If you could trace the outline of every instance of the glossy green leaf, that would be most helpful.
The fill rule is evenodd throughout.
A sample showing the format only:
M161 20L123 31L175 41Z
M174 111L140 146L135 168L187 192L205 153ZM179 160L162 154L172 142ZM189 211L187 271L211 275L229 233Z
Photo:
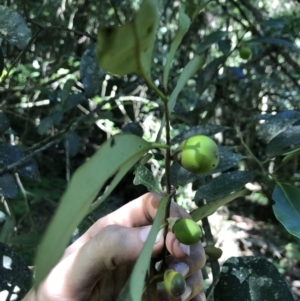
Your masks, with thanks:
M289 19L288 19L284 17L274 17L276 18L271 18L266 20L262 20L260 23L261 26L264 27L270 27L276 29L281 29L285 27L285 26L289 24Z
M246 196L249 192L248 190L244 189L239 191L238 191L231 194L221 199L214 201L202 206L195 210L190 213L190 214L194 221L198 221L214 213L217 209L226 204L239 197L241 197Z
M4 59L2 49L0 46L0 78L1 78L4 67Z
M231 168L232 167L238 165L236 164L245 158L240 154L233 151L231 147L225 146L219 146L219 152L220 162L216 169L212 172L216 173L219 172L223 172Z
M208 64L206 66L201 72L198 76L196 89L200 96L202 95L218 74L218 72L220 65L224 63L226 59L226 56L220 56L212 61Z
M294 299L282 275L278 271L274 265L265 258L250 256L248 257L231 257L225 262L222 268L219 280L214 292L214 301L239 301L241 300L246 301L273 301L278 300L293 301Z
M179 22L178 29L170 47L169 53L168 54L166 58L166 62L164 70L163 79L163 84L166 90L167 90L167 88L169 73L172 61L173 61L176 51L178 48L186 32L187 32L190 25L191 21L189 17L185 12L185 7L183 4L180 8L179 13Z
M0 174L0 196L5 198L12 199L16 198L18 194L18 186L16 181L13 175L7 172L6 173Z
M170 96L168 103L168 108L169 112L172 112L176 103L177 97L184 87L189 79L193 76L194 76L197 71L203 66L205 62L205 58L201 56L201 57L196 55L193 59L189 61L187 65L184 68L178 80L175 88ZM157 136L156 141L158 142L160 139L161 134L165 124L165 114L162 119L160 130Z
M289 152L283 154L284 156L283 161L282 159L282 163L286 163L287 162L295 157L300 155L300 148L297 148Z
M97 95L101 95L102 84L106 76L106 72L100 68L97 62L96 55L96 48L94 43L85 50L81 57L80 66L80 78L82 83L84 87L84 93L87 98L91 98Z
M161 224L164 216L169 196L166 196L162 198L154 220L152 226L150 233L136 262L129 280L126 285L123 291L120 295L117 300L120 301L130 300L135 301L141 301L143 292L146 273L149 269L150 261L152 253L153 246L155 242L156 237L160 229Z
M237 191L241 189L248 183L252 181L254 177L254 173L250 171L231 171L233 172L228 172L221 175L208 181L199 187L194 198L194 202L198 205L202 204L203 199L205 199L207 203L220 199L228 195L232 192Z
M283 46L288 48L293 51L298 52L300 53L300 48L295 45L294 43L289 40L281 39L283 38L271 37L262 37L260 38L256 38L249 41L247 42L252 43L262 43L273 44L279 46Z
M145 78L151 79L150 71L152 63L152 56L158 22L157 1L155 0L144 0L141 5L139 10L136 14L132 21L122 26L110 28L99 28L98 31L97 54L98 64L104 69L113 74L122 76L127 74L136 72Z
M6 6L0 5L0 38L6 40L20 49L24 49L28 44L30 40L32 35L31 30L28 26L23 16L17 11Z
M295 148L300 146L300 137L299 133L300 129L300 126L295 126L288 129L274 137L268 144L266 148L266 150L267 156L271 158L285 153L294 149Z
M18 301L23 299L27 292L30 290L32 282L32 273L25 262L21 255L17 251L5 244L1 243L0 244L1 263L0 270L1 268L0 287L1 301L5 301L13 299ZM12 298L7 296L15 296Z
M202 52L206 50L216 43L224 37L230 33L226 31L216 31L206 36L201 43L197 46L196 51L198 53Z
M196 135L201 135L212 136L218 133L222 132L227 129L229 129L230 128L222 125L210 124L204 124L202 125L194 126L187 130L182 132L173 138L172 137L171 144L173 144L180 143L190 137Z
M36 262L36 278L35 287L38 287L43 280L62 255L75 228L90 210L92 203L99 192L104 186L108 179L113 179L101 200L103 201L131 167L151 148L151 144L140 138L134 135L120 135L110 139L102 145L94 155L75 172L69 184L68 188L61 199L60 204L48 228L37 253ZM45 260L45 254L47 254L47 260ZM97 205L101 204L98 200Z
M277 219L281 222L288 232L297 237L300 238L300 190L292 185L284 183L278 183L275 187L273 192L272 197L275 202L273 206L273 210L275 215Z
M265 120L259 124L258 131L259 136L265 141L269 142L270 141L276 136L288 129L288 128L296 122L300 120L300 113L299 111L291 110L284 110L286 111L281 111L274 115L272 114L264 114L256 116L253 117L253 119L261 120Z
M160 193L161 193L161 190L157 181L154 177L151 171L146 167L142 165L139 165L135 171L135 177L133 183L135 185L144 185L148 190L149 191Z

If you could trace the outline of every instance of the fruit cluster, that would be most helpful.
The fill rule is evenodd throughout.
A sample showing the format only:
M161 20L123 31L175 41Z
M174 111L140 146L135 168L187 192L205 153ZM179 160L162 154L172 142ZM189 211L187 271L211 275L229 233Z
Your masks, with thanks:
M218 147L214 141L211 138L204 135L195 135L183 141L174 153L172 159L180 164L188 171L199 174L208 173L215 169L219 163L219 154ZM177 240L182 243L188 245L192 245L198 243L202 237L202 233L201 229L197 223L190 219L186 218L178 219L170 218L168 219L169 225ZM175 298L181 296L184 292L186 287L186 283L184 278L181 274L174 270L169 269L164 272L164 287L166 292L171 296Z
M169 225L177 240L182 243L187 245L191 245L195 244L199 242L202 236L202 232L199 226L193 220L186 218L181 219L169 218ZM169 269L164 272L164 287L166 291L169 295L173 297L177 297L181 296L184 292L186 287L186 283L184 277L179 273L174 270Z

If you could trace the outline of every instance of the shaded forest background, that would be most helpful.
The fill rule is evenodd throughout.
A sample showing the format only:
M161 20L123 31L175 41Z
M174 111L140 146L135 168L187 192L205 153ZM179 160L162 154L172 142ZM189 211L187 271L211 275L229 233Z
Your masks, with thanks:
M105 140L120 132L133 133L150 141L155 140L163 114L162 104L153 91L149 90L141 78L134 74L116 78L98 67L95 58L95 46L98 28L123 24L133 17L135 1L112 0L108 1L73 0L15 1L2 1L3 6L19 12L26 22L19 24L21 37L15 42L9 39L10 33L6 29L12 26L6 18L0 19L0 46L3 71L0 80L0 157L2 164L0 184L3 190L0 217L1 241L13 247L23 258L28 265L32 265L37 246L74 171L92 155ZM299 104L300 96L300 1L273 0L251 1L241 0L215 1L209 2L192 23L178 50L170 72L169 89L173 88L183 68L196 53L205 53L207 64L204 72L195 75L180 94L171 117L172 137L198 126L205 134L214 135L220 145L236 153L227 159L236 165L228 171L249 170L253 173L247 187L252 192L248 197L231 202L209 218L216 245L223 249L222 264L229 256L256 255L267 257L285 277L296 300L300 300L300 241L287 232L274 216L272 194L275 184L268 175L275 172L278 180L289 183L299 188L300 178L298 157L300 142L299 128L300 116ZM161 17L154 51L152 76L156 85L161 87L163 70L167 53L178 26L179 1L160 1ZM73 239L79 235L97 219L147 191L143 185L133 185L133 169L122 181L107 200L90 216L83 221ZM174 182L178 187L180 203L188 209L193 208L192 200L199 185L206 183L207 177L196 178L190 181L174 169ZM148 166L157 178L163 177L163 154L157 150ZM243 60L238 53L243 44L251 48L253 54L249 60ZM290 151L297 151L281 166L282 154ZM212 42L207 41L207 47L201 43L211 33ZM222 55L222 60L215 60Z

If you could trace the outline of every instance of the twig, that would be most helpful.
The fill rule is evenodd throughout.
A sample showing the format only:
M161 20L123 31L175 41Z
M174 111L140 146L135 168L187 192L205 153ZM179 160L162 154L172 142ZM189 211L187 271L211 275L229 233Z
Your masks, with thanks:
M122 23L121 18L120 18L116 7L114 3L113 4L113 0L110 0L110 3L113 9L117 20L120 26L121 24L122 26Z
M21 181L18 173L15 173L14 175L19 188L20 189L24 199L26 210L26 212L19 221L18 224L20 225L24 218L28 215L31 226L35 233L39 233L38 232L36 228L33 220L31 214L30 208L27 197L27 194L25 190Z
M220 274L220 266L218 260L210 257L211 269L212 269L213 281L209 288L207 289L206 294L206 299L208 300L214 289L219 280ZM208 245L213 245L213 237L211 231L211 230L208 219L207 217L206 217L202 219L202 223L205 235L205 239Z
M236 129L238 138L240 139L241 143L246 150L249 154L258 164L261 168L263 173L267 173L267 172L262 164L258 159L252 152L248 146L243 139L242 133L241 132L238 127L234 128Z
M30 40L24 49L22 49L22 50L18 55L16 59L14 60L12 64L8 70L6 74L2 80L3 81L8 77L10 72L15 66L20 59L21 57L24 53L30 46L34 41L38 35L41 31L42 30L38 30Z
M92 112L88 115L84 115L79 118L74 122L61 131L55 136L58 138L53 139L53 137L46 139L42 142L37 144L29 149L27 150L29 151L33 151L19 160L5 167L0 170L0 174L1 174L5 172L14 170L21 165L25 163L28 159L55 144L59 142L64 139L65 135L66 134L71 132L76 128L77 128L82 121L91 115L94 111L90 111Z
M96 41L97 40L96 37L90 34L85 32L81 32L76 30L70 29L67 27L66 27L59 25L51 25L49 26L43 25L38 22L37 22L29 17L27 9L26 0L23 0L23 6L24 12L26 19L27 22L37 26L38 28L39 26L39 31L44 30L49 30L56 29L66 31L72 33L73 33L78 36L84 36L89 37L92 41Z
M66 134L65 137L65 149L66 165L66 179L69 184L70 178L70 162L69 145L69 139L70 135L68 134Z

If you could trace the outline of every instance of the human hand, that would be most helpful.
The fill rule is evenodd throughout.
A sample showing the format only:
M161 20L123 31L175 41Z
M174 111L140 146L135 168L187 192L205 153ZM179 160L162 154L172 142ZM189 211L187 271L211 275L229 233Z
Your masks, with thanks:
M32 289L22 301L33 301L37 300L46 301L100 301L116 300L121 290L129 278L135 262L151 229L151 225L158 209L161 196L154 193L148 193L130 202L114 212L100 219L92 226L75 242L67 248L61 260L52 270L40 287L36 296ZM180 244L176 239L173 233L169 231L166 238L166 246L170 254L167 259L168 266L182 273L186 279L187 289L180 300L205 301L205 295L201 292L203 282L201 270L205 263L205 254L201 243L189 246ZM173 201L170 212L170 217L190 218L187 212ZM154 256L162 252L164 246L163 229L158 233L152 254ZM156 291L153 300L179 300ZM45 261L47 256L45 253Z

